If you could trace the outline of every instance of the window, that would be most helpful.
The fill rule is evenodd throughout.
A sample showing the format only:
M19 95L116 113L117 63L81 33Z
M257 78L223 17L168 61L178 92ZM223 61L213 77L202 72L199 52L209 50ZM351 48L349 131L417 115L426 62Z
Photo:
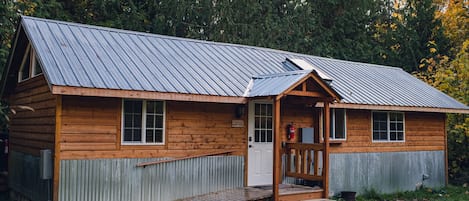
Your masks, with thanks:
M254 114L255 120L254 141L257 142L273 142L273 125L272 121L273 119L272 108L272 104L266 104L256 103L255 106L255 116Z
M33 66L32 69L32 75L33 77L38 75L42 74L42 67L40 63L36 54L34 53L32 53L32 54L34 58L32 65Z
M123 119L122 140L123 144L164 144L164 136L165 102L161 101L132 100L131 100L123 100Z
M19 72L18 81L20 82L26 80L30 78L30 71L31 59L30 48L29 45L25 54L22 62L21 65Z
M42 68L38 59L35 53L29 44L28 46L24 56L19 72L18 78L18 82L20 82L36 76L42 74Z
M337 109L333 108L332 110L331 108L331 113L330 130L331 128L330 135L330 139L337 140L342 140L346 139L346 113L345 109Z
M404 141L404 113L394 112L372 112L372 127L373 141Z
M330 113L330 139L333 140L345 140L346 138L346 109L331 108ZM324 119L324 110L321 110L320 116L319 119L320 124L319 131L321 138L322 141L323 139L323 135L325 126L323 125L325 124Z

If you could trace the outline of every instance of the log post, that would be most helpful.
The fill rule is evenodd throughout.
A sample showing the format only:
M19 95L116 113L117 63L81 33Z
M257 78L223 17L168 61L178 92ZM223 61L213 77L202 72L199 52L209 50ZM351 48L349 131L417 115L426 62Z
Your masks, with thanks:
M324 141L323 162L323 182L324 198L328 198L329 190L329 149L330 129L331 131L330 124L330 108L329 104L331 104L327 101L324 101L324 133Z
M273 199L274 201L278 201L279 199L279 187L281 175L281 143L282 139L281 135L280 114L280 106L281 102L279 98L275 98L274 109L274 124L275 128L274 133L274 147L273 155L274 153L273 164Z

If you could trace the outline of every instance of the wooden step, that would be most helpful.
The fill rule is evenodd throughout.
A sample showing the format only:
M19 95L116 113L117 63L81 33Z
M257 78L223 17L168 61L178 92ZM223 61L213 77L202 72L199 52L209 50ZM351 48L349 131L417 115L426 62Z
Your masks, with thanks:
M312 200L319 199L319 200L323 199L323 191L321 190L322 191L308 192L297 193L287 194L283 194L279 196L279 200L282 201L299 201Z

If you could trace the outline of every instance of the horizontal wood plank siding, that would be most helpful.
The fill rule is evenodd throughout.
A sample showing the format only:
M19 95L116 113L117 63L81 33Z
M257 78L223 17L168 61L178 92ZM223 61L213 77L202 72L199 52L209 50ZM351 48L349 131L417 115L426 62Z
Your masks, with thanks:
M246 115L242 118L245 122L245 128L232 128L232 120L236 119L235 112L236 104L209 103L202 103L171 101L166 101L166 140L164 145L121 145L121 104L122 99L114 98L80 97L74 96L63 96L63 107L60 145L62 159L99 158L129 158L164 157L180 157L229 149L235 150L234 155L244 155L246 148L247 126Z
M437 113L411 112L405 112L405 142L372 142L371 111L367 110L357 110L349 109L347 112L347 140L339 144L335 144L331 146L331 153L338 153L363 152L385 152L408 151L425 151L444 150L445 135L445 114Z
M63 116L61 130L60 148L64 159L88 158L112 158L121 157L128 158L151 157L180 157L228 149L236 150L235 155L242 155L246 154L247 112L242 118L245 122L245 128L231 128L231 120L236 119L235 114L236 104L183 102L184 101L166 101L166 116L165 145L121 145L120 139L121 131L121 99L114 98L81 97L75 96L63 96ZM405 112L405 142L372 142L371 125L371 111L348 109L347 114L347 140L339 144L332 144L331 153L360 152L429 151L434 150L444 150L444 114L434 113ZM319 109L310 107L305 104L296 103L294 99L285 99L282 103L281 116L281 138L286 141L286 128L292 121L297 129L296 138L290 142L297 142L301 135L299 128L308 127L314 127L317 134Z
M60 148L63 153L70 151L88 151L92 152L100 150L116 150L118 146L117 135L120 125L119 118L119 110L120 101L117 99L109 98L87 97L63 96L62 105L62 120L60 142Z
M301 137L301 133L300 128L316 127L315 122L319 120L315 109L311 107L307 107L306 104L299 104L295 102L295 99L291 98L289 99L285 99L281 101L281 115L280 119L281 123L280 130L282 141L294 142L298 142ZM287 141L287 126L292 123L296 127L295 138L292 140Z
M19 83L18 83L12 95L8 97L9 102L12 107L19 106L28 106L34 109L34 111L19 109L15 109L16 113L17 114L11 115L10 130L10 148L11 150L38 156L41 149L54 149L55 119L55 113L56 97L51 93L47 84L43 76L41 75Z

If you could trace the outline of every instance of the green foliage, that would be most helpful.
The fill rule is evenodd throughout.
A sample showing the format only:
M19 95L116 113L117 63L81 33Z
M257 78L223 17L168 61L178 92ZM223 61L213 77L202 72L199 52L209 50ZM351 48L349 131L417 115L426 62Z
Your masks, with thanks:
M446 10L438 14L446 29L444 33L450 39L451 49L444 55L438 55L437 59L431 58L423 60L427 67L427 71L423 76L427 82L466 105L469 104L469 32L467 28L469 20L469 1L464 1L450 0L444 1L442 6L446 6ZM448 114L447 119L448 147L449 176L451 183L458 184L469 181L469 116L462 114Z
M378 193L375 189L371 188L373 189L366 189L364 193L358 197L366 200L382 200L382 194Z
M405 70L409 72L420 71L426 71L426 66L420 65L423 58L433 58L439 54L445 54L448 50L448 40L443 33L444 29L441 25L441 20L435 17L437 7L432 0L410 0L406 1L398 1L391 10L392 17L384 35L380 36L387 51L386 60L388 65L395 66L400 66Z
M365 193L357 197L357 201L430 201L428 200L435 201L464 201L469 200L469 188L462 186L448 186L448 187L437 189L426 188L414 191L399 192L391 194L380 194L373 192L370 194Z
M3 68L3 66L5 66L7 58L9 53L9 49L11 48L11 38L12 38L15 31L16 21L16 13L14 10L14 5L12 1L8 0L4 0L0 1L0 13L2 13L2 15L0 15L0 72L2 72Z

